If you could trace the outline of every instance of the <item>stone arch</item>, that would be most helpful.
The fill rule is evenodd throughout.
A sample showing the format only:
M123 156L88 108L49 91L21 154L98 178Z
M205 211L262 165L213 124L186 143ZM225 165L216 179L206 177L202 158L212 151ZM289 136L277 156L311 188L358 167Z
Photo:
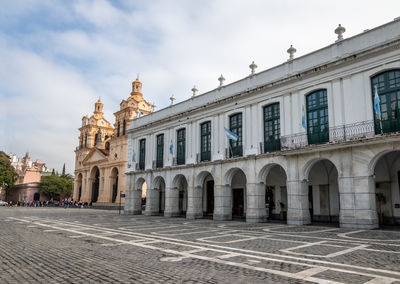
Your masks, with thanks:
M305 178L308 191L308 202L311 221L318 222L332 222L336 223L339 222L340 205L339 184L338 180L339 175L337 166L329 159L325 158L319 158L317 159L312 159L305 164L303 171Z
M267 212L267 218L269 219L286 220L286 214L288 206L287 181L287 174L285 169L280 164L276 163L272 163L264 166L261 170L258 176L258 180L263 184L265 189L262 193L265 199L265 205Z
M205 170L200 172L195 179L195 186L193 196L193 201L195 209L197 215L196 218L203 217L204 215L212 217L214 212L215 198L214 189L215 185L215 181L214 177L211 172Z
M395 149L390 151L383 151L379 153L372 159L370 164L373 168L373 172L371 186L371 194L373 194L372 198L376 199L371 209L376 211L378 223L381 224L400 224L400 210L394 204L400 204L400 150Z
M300 173L300 180L308 180L309 175L311 170L315 165L317 163L322 160L326 160L333 164L338 172L339 173L340 166L339 168L339 163L333 159L329 158L321 157L319 158L313 158L307 161L304 165Z
M262 167L257 176L257 182L260 183L265 183L266 180L272 168L276 167L276 166L281 168L285 173L286 176L287 169L280 163L272 162L274 163L270 163Z
M248 176L247 174L242 168L238 167L233 167L235 168L229 168L231 169L227 170L223 176L223 184L228 185L230 185L232 181L232 180L236 173L241 172L247 177Z
M111 177L110 175L111 183L110 181L111 187L111 197L112 203L115 203L118 195L119 179L119 171L117 167L113 167L111 171Z
M246 217L247 201L247 177L245 173L242 169L238 168L230 168L226 173L224 177L224 182L230 186L231 190L231 197L232 216L237 217Z
M375 169L376 165L381 158L386 155L390 153L395 153L400 152L400 149L394 149L390 150L385 150L380 152L373 157L369 163L368 167L368 171L369 175L373 176L374 174Z
M91 188L91 195L90 202L93 203L97 202L98 201L100 185L100 170L97 166L93 166L90 172L90 174Z
M177 198L178 196L178 208L177 208L180 215L186 215L186 213L188 205L188 181L185 175L181 174L177 174L174 178L172 182L173 188L177 189L178 193Z
M153 179L152 184L152 186L147 189L146 202L145 215L147 216L151 216L158 215L163 213L165 208L165 192L166 186L164 178L161 176L157 176Z

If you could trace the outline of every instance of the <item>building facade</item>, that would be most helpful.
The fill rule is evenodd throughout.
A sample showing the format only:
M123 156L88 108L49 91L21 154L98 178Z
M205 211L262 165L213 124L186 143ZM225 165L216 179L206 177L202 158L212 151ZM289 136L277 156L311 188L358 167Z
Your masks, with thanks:
M120 193L125 193L126 183L126 178L125 174L127 162L128 137L127 132L131 120L142 115L146 115L152 111L152 105L143 98L142 89L142 84L137 78L132 84L132 91L129 98L120 102L120 110L114 113L115 119L114 126L106 120L103 114L103 105L100 99L96 102L94 111L91 117L87 115L82 118L82 127L80 128L79 145L75 151L76 156L75 163L75 172L74 191L73 198L77 201L90 203L107 204L119 203Z
M39 192L39 185L42 176L51 174L52 170L46 167L46 164L39 160L32 161L27 152L23 158L19 158L14 154L9 155L11 164L15 168L18 178L15 184L9 192L7 198L8 200L17 201L23 201L27 202L36 201L46 201L50 199Z
M264 222L266 217L286 219L288 224L308 224L315 221L339 222L341 227L374 229L381 223L399 223L400 219L400 45L400 20L394 21L347 39L343 39L344 28L339 26L335 31L339 36L333 44L298 58L293 58L294 48L289 48L290 60L272 68L256 74L254 62L251 66L252 73L243 79L225 86L221 85L216 89L132 121L130 125L127 176L126 214L141 214L140 199L143 184L147 185L145 215L184 216L188 218L201 218L208 214L216 220L229 220L235 217L243 217L249 222ZM377 97L381 101L374 107Z

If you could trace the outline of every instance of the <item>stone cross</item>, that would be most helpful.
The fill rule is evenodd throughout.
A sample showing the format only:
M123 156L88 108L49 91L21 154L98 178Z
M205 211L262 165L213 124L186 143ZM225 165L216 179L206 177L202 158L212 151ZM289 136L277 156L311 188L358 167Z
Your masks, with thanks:
M198 90L195 85L191 90L193 93L192 97L193 96L195 96Z

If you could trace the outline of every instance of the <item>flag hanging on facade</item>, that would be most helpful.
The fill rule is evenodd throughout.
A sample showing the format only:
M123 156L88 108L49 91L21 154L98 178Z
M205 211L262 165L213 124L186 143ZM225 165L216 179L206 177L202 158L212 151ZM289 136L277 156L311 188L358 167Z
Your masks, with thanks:
M225 129L227 138L231 140L236 141L238 140L238 135L234 133L226 128Z
M132 157L132 161L135 162L136 162L136 155L134 150L133 149Z
M377 113L380 120L381 120L381 117L382 113L381 115L380 102L380 98L378 94L377 86L375 86L374 103L374 108L376 112Z
M172 139L169 147L170 154L173 154L173 144Z
M305 115L304 104L302 107L302 127L306 130L307 130L306 125L306 120Z

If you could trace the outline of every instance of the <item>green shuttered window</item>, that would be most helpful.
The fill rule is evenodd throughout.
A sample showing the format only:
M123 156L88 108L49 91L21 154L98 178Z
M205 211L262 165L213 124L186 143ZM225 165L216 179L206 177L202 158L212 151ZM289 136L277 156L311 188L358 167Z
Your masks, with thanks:
M371 79L372 95L372 99L374 103L375 90L374 89L376 85L378 92L380 100L380 107L382 115L382 127L383 133L387 133L398 132L400 131L400 69L392 70L381 73L375 76ZM374 109L375 134L381 134L381 127L378 115Z
M210 161L211 159L211 122L209 121L204 123L203 122L200 126L201 130L201 136L200 134L201 140L201 158L200 156L201 161Z
M281 149L280 136L280 107L279 102L271 105L264 107L264 153L278 151Z
M307 128L308 144L319 144L329 142L329 130L328 107L327 93L326 89L322 89L314 92L306 96L307 118Z
M141 139L139 142L139 168L140 170L144 170L145 168L145 157L146 143L146 139Z
M242 113L237 113L239 114L232 115L230 118L230 130L237 135L238 135L238 139L236 141L230 140L229 141L231 149L230 154L231 157L238 157L243 155L243 151L242 142L243 138L242 137Z
M185 158L186 140L186 129L181 129L177 131L177 163L178 165L182 165L185 164Z
M156 157L156 167L158 168L162 168L163 166L163 162L164 144L164 134L159 134L161 135L157 135L156 140L157 140Z

